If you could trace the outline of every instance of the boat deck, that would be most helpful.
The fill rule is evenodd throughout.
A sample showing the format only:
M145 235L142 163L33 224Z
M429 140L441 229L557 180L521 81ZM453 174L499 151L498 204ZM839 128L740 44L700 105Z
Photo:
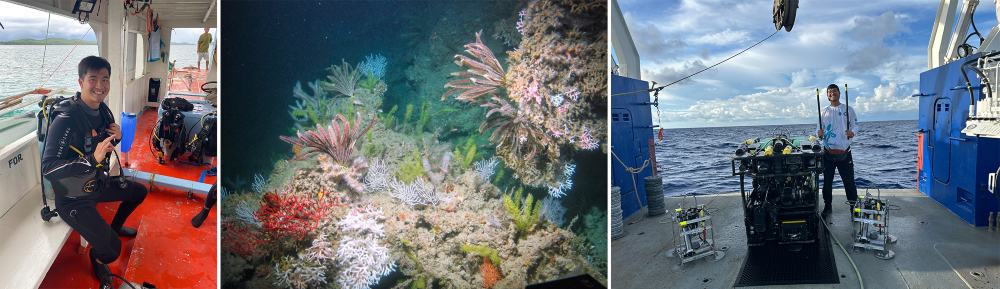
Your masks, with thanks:
M135 238L122 238L122 253L117 261L109 264L113 273L120 275L133 282L150 282L158 288L197 288L202 289L217 288L217 208L213 210L200 228L194 228L191 224L191 218L203 208L205 195L196 195L191 199L186 192L161 188L152 188L144 201L128 219L125 225L138 229L139 233ZM177 162L160 165L150 153L149 134L156 120L156 110L147 110L139 117L128 168L206 183L214 183L217 178L203 175L211 166L198 166ZM66 241L39 288L96 288L98 283L93 275L85 250L80 250L80 235L74 232ZM98 211L109 221L117 208L118 203L103 203L98 205ZM115 289L122 283L115 281Z
M889 213L889 233L899 238L892 248L896 255L892 260L879 260L870 252L853 253L851 249L852 229L843 190L834 190L834 209L827 221L833 235L843 243L860 270L865 288L1000 288L1000 233L973 227L933 200L913 189L900 190L882 190L881 195L891 205L898 205L900 209ZM733 286L747 253L746 238L739 192L709 196L699 196L696 201L707 205L714 221L716 243L727 250L723 259L714 262L711 257L680 265L678 259L668 256L668 250L673 247L670 213L682 203L688 206L694 203L694 198L666 197L668 214L654 217L646 217L646 211L635 212L625 223L625 236L611 243L612 287L619 288L728 288ZM777 288L858 288L859 284L854 270L844 253L831 240L840 280L840 284L816 284L767 286Z

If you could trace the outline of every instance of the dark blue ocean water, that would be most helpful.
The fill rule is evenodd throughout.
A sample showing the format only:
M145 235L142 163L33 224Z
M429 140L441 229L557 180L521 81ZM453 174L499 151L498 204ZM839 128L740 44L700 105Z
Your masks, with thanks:
M815 125L782 125L780 126L761 126L669 129L664 130L664 140L657 145L656 150L659 171L664 180L664 190L667 195L700 194L709 194L739 191L739 178L731 174L731 158L740 141L750 138L772 136L779 133L791 136L811 135L815 129ZM855 166L856 183L862 192L862 188L915 188L917 142L916 135L917 121L861 122L852 149ZM838 175L834 184L835 188L841 188L842 184Z

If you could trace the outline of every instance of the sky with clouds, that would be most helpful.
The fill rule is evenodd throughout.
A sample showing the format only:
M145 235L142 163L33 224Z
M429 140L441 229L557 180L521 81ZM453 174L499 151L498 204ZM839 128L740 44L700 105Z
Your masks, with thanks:
M849 84L851 105L858 113L860 121L917 119L917 99L912 97L919 86L919 74L927 69L927 45L937 8L937 1L915 0L861 0L829 1L801 0L793 30L789 32L782 31L764 43L723 64L663 90L660 94L660 117L664 127L703 127L812 123L816 114L816 88L825 88L829 83ZM771 1L697 0L670 1L652 0L618 0L640 56L643 80L668 83L727 58L772 33ZM975 16L976 24L984 35L997 23L992 1L982 1ZM823 93L822 104L828 104Z
M5 41L19 39L44 39L49 14L39 10L0 0L0 21L6 29L0 31L0 41ZM88 24L80 24L77 20L67 17L53 14L49 28L49 38L80 39L81 35L87 34L83 39L90 40L96 40L93 32L87 32L90 27ZM202 29L174 29L174 33L170 41L176 43L196 43L198 38L203 31ZM214 28L210 31L214 33Z

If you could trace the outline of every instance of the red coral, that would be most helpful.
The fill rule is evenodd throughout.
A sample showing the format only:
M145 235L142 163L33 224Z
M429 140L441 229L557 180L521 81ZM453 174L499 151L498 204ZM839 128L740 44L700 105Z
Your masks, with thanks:
M245 258L251 258L261 256L264 252L259 249L265 242L260 232L240 222L230 221L224 221L222 226L223 250L229 252L239 255Z
M296 240L303 240L313 232L320 224L321 220L329 214L333 207L343 205L338 198L315 198L290 194L279 194L268 192L263 196L260 208L257 212L257 216L262 224L263 231L273 238L278 239L290 238Z

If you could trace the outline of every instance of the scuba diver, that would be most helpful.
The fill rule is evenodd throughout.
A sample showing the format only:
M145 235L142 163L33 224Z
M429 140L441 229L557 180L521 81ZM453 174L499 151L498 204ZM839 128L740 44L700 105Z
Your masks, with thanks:
M134 237L137 233L136 229L123 226L127 218L143 201L148 191L142 184L127 180L122 176L109 176L110 158L122 136L120 126L114 122L113 114L104 102L110 88L111 64L103 58L89 55L79 62L78 71L80 90L75 97L55 104L48 116L50 121L43 147L41 169L45 178L52 183L58 213L66 223L91 244L89 258L94 274L100 282L100 288L112 288L112 274L108 264L118 259L122 245L119 236ZM122 201L109 225L96 210L97 203Z
M211 209L215 205L217 196L217 185L213 184L208 193L204 206L200 212L194 216L191 222L195 228L199 228L203 223L207 217Z
M835 84L830 84L827 88L827 94L830 104L821 111L821 124L817 131L817 135L822 141L825 152L824 157L823 187L822 191L824 203L823 215L828 216L832 209L831 205L832 197L832 187L835 170L839 171L845 190L848 202L853 205L858 197L855 183L853 159L850 149L851 139L856 136L853 129L857 129L857 116L852 107L840 104L840 88Z

